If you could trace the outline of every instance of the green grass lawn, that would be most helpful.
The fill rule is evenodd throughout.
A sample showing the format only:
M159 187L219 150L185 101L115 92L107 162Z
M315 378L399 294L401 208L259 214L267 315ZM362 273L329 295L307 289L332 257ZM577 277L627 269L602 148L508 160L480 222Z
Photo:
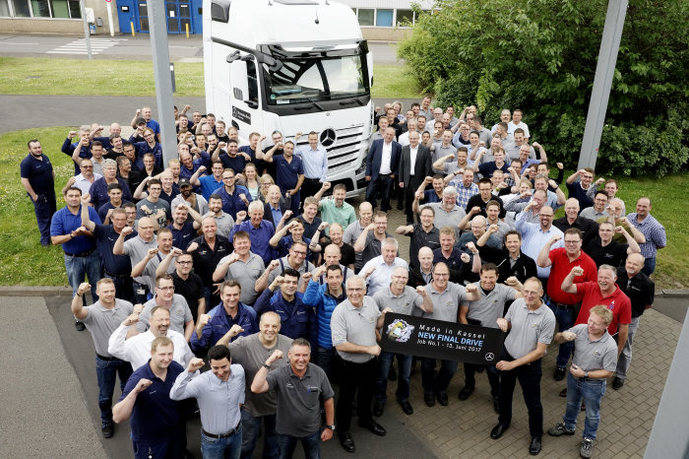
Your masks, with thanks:
M104 60L99 59L90 61L81 59L49 58L13 58L1 57L0 62L0 94L94 95L109 96L155 96L155 91L152 65L151 61ZM378 98L420 98L420 93L407 68L394 65L375 65L372 95ZM204 96L204 76L202 63L177 62L175 66L176 96Z
M67 285L61 247L42 248L40 244L33 207L20 184L19 164L27 153L26 142L32 138L38 138L42 143L44 151L50 158L56 170L56 193L58 197L58 208L64 206L59 190L73 172L71 159L59 151L68 127L50 127L11 132L0 136L0 194L2 201L0 208L0 285ZM625 200L628 212L634 211L635 199L643 195L650 197L653 204L652 214L665 226L668 236L668 247L660 251L655 281L661 286L668 288L679 288L689 285L689 265L682 247L689 247L689 233L682 225L685 210L684 201L689 183L689 173L658 179L637 179L621 178L619 196Z

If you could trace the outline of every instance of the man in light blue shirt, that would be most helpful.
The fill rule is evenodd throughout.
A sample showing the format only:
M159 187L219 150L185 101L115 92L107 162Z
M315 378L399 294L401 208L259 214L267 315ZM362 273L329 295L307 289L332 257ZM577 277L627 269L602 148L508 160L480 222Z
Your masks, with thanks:
M398 247L398 243L396 239L389 237L382 241L381 246L381 255L375 257L368 261L361 269L361 274L366 278L367 286L367 294L372 297L377 291L389 287L394 270L399 266L408 270L408 265L406 261L401 258L397 257Z
M211 370L201 374L197 371L204 365L203 359L195 358L191 360L186 371L179 374L170 391L170 398L175 401L195 397L199 405L202 428L201 447L203 457L225 457L237 459L240 457L242 432L240 406L245 402L245 375L243 367L238 364L232 365L229 348L220 344L211 348L208 353Z
M314 196L319 190L322 184L327 180L328 160L328 153L324 146L319 144L319 137L317 132L311 131L308 135L308 146L298 146L295 150L295 155L301 159L303 163L304 173L304 181L301 194L302 200L309 196ZM302 133L298 133L295 137L296 142Z
M551 206L543 205L539 213L539 224L527 222L527 216L532 206L537 205L532 199L526 207L517 217L515 221L517 229L522 236L522 250L524 254L535 260L543 246L549 242L554 236L559 236L561 239L551 246L551 249L563 247L563 232L553 225L553 218L554 212ZM542 282L546 282L550 272L550 266L544 268L537 266L537 276Z

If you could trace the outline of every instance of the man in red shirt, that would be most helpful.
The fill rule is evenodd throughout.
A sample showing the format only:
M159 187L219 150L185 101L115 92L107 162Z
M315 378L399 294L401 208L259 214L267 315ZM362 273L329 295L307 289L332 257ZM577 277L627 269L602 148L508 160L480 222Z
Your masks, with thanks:
M574 278L581 275L581 268L577 266L573 267L570 272L564 279L561 285L563 292L575 295L581 302L581 307L578 315L575 324L582 324L587 323L590 309L598 305L604 305L613 312L613 318L607 330L617 341L618 357L624 347L627 340L629 325L631 321L631 302L629 298L616 284L617 276L616 268L605 264L598 269L597 282L574 283Z
M558 248L551 250L551 246L561 238L557 236L553 237L549 242L545 244L538 256L537 261L538 266L545 268L552 265L547 285L547 295L549 299L549 305L555 314L560 332L568 329L574 325L575 313L581 300L575 295L564 291L560 288L564 280L574 267L580 267L582 271L577 271L578 275L574 280L578 282L596 282L596 264L590 257L581 250L583 238L580 230L576 228L569 228L564 233L564 248ZM560 345L553 378L557 381L563 380L566 373L566 366L573 349L573 342L565 342Z

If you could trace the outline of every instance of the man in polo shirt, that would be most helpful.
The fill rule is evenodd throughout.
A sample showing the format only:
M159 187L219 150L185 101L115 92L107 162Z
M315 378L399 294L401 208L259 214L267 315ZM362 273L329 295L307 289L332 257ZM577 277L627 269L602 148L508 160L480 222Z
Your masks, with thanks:
M529 454L536 455L541 451L541 440L543 432L543 410L540 398L541 360L545 354L547 346L552 340L556 323L554 314L541 300L543 293L541 282L534 278L530 278L523 285L522 292L523 298L519 298L513 302L504 318L497 319L497 324L502 331L508 333L504 343L502 359L495 366L500 372L499 415L498 423L490 432L491 439L499 439L510 426L512 415L512 398L517 379L521 385L528 414L531 439L529 447Z
M170 312L162 307L155 307L151 312L149 321L150 325L149 329L144 333L137 334L135 325L139 319L139 312L138 308L117 327L108 340L108 352L113 356L131 363L133 370L145 364L150 355L150 344L157 337L166 337L172 340L175 345L173 359L182 365L187 365L193 355L186 340L182 334L169 329L170 321Z
M50 228L51 242L55 245L62 245L64 253L64 262L69 283L75 296L79 286L87 277L92 286L91 293L94 303L97 299L96 284L101 276L100 260L96 251L96 241L92 238L92 234L81 222L81 202L82 192L77 188L71 187L64 191L66 206L56 212L52 218ZM88 210L91 221L100 224L100 220L95 209L89 206ZM84 330L84 324L75 319L75 326L78 331Z
M565 330L574 325L575 313L581 301L576 295L565 291L561 288L563 281L571 272L573 267L580 267L582 270L576 270L577 275L576 282L595 282L597 270L595 263L588 255L581 250L582 244L582 232L575 228L570 228L564 232L564 248L558 248L552 249L553 244L561 239L555 235L542 249L536 261L540 268L552 267L547 282L547 294L550 300L549 306L553 310L560 330ZM568 341L560 345L553 377L557 381L563 380L566 373L565 368L571 354L572 346Z
M380 290L386 289L390 284L392 273L399 267L408 271L408 265L406 261L401 258L397 257L398 247L398 243L396 239L389 237L384 240L381 245L381 250L382 254L370 260L362 267L361 272L366 279L368 296L372 296Z
M455 323L459 320L459 304L465 301L474 301L480 299L475 285L471 285L466 288L463 286L449 281L450 272L447 265L442 262L437 262L433 269L433 279L431 283L425 286L426 293L430 298L432 305L432 312L426 312L423 317ZM439 370L436 374L436 359L423 358L421 366L422 378L422 384L424 392L424 400L427 406L431 407L435 405L436 398L443 407L448 405L447 387L457 369L458 361L442 360Z
M372 296L380 312L389 307L395 313L410 315L415 312L420 313L432 313L432 304L429 296L424 288L420 286L416 290L407 285L409 274L407 269L403 267L396 267L392 273L391 280L386 288L380 290ZM381 352L379 370L376 380L375 397L373 409L373 415L378 417L382 415L387 398L386 394L388 375L394 358L396 358L399 366L399 375L397 381L396 399L405 414L409 415L413 414L413 408L409 401L411 364L413 356L404 354L395 354L388 352Z
M202 220L207 217L213 217L215 220L217 228L217 234L229 240L230 231L234 225L234 219L222 210L222 198L217 194L211 194L208 200L208 205L209 211L203 216Z
M620 389L623 385L632 359L632 344L633 338L638 328L641 316L647 308L650 308L653 304L655 292L655 285L653 281L641 271L644 265L644 258L642 254L634 253L628 256L624 266L617 269L617 283L621 290L629 297L631 304L631 321L628 328L628 336L624 347L619 355L615 376L612 382L612 388L616 390Z
M173 279L168 273L157 277L155 283L155 296L145 304L136 325L136 330L140 333L144 333L149 326L150 313L154 307L161 307L170 311L170 329L177 332L182 333L187 341L191 340L191 335L194 330L194 323L191 311L184 297L175 293Z
M381 349L376 340L376 329L382 327L383 317L372 298L365 296L366 291L364 279L358 276L353 276L347 279L346 287L347 299L338 305L332 313L331 324L332 342L340 358L342 367L342 379L340 383L340 395L337 405L337 422L341 446L348 452L355 452L355 445L350 432L354 394L358 389L357 408L359 425L379 436L386 436L386 430L373 419L371 410L377 366L376 356L380 355ZM387 307L384 312L391 311Z
M203 294L203 283L201 279L197 274L193 272L193 258L191 253L187 252L182 252L175 256L171 256L175 251L171 251L168 257L164 258L156 270L156 277L166 274L173 257L175 260L174 270L170 275L173 281L175 294L179 294L185 299L190 310L194 321L196 321L199 315L204 314L206 310L206 303Z
M657 251L665 247L667 243L665 227L649 214L652 208L650 198L646 197L642 197L637 200L635 213L631 213L627 215L627 220L642 233L647 242L640 244L641 254L645 257L644 266L642 272L649 277L655 270Z
M450 272L451 281L457 283L463 283L468 278L472 277L472 271L479 272L480 264L480 257L476 256L472 257L467 253L460 250L458 246L455 246L455 230L451 227L446 226L441 228L439 234L440 247L433 251L433 265L441 262L445 263Z
M172 458L184 458L186 447L186 427L181 403L170 399L170 391L177 377L184 372L183 366L173 360L174 346L173 341L166 337L159 337L154 339L149 348L149 358L147 363L136 369L128 381L120 400L113 408L113 420L118 424L130 419L134 457L138 459L163 457Z
M365 227L357 239L354 245L354 249L358 256L356 262L357 269L360 270L366 262L381 254L381 245L383 240L390 237L387 231L388 218L386 213L382 211L377 211L374 216L372 223Z
M187 369L178 375L169 393L171 400L179 401L194 397L198 403L201 421L201 450L204 457L223 457L224 455L235 458L240 456L242 435L240 407L245 403L245 372L241 365L233 364L229 349L225 345L211 347L208 353L210 371L198 373L205 363L203 359L195 358L190 361Z
M311 349L307 340L297 339L292 344L288 352L289 365L283 365L276 369L268 372L272 365L283 356L284 352L278 349L273 352L256 374L251 386L252 392L259 393L274 391L277 395L277 407L276 430L280 436L280 457L291 458L298 441L301 442L307 459L321 458L320 443L330 440L336 428L334 422L334 393L325 372L319 367L310 362ZM321 404L319 400L323 400L326 426L321 432Z
M200 316L190 342L192 348L195 352L200 353L216 344L220 339L232 340L239 336L247 336L258 331L255 309L240 302L241 288L240 284L231 280L221 283L220 292L221 303L207 313Z
M202 175L195 178L196 174L190 178L190 183L194 186L199 186L203 197L208 200L210 196L218 190L223 187L223 174L224 168L220 160L212 163L210 175Z
M564 209L565 211L565 216L553 221L553 225L560 229L563 232L570 228L576 228L582 231L583 235L583 239L586 243L592 239L597 235L597 224L595 221L579 216L580 206L579 201L574 198L569 198L565 203Z
M587 193L593 181L594 173L593 169L589 167L578 170L568 177L566 181L566 185L569 192L569 197L577 200L580 205L580 208L584 209L593 205L593 200L589 197Z
M584 247L585 252L592 258L598 267L604 264L606 264L618 267L622 265L628 254L641 252L639 246L632 235L622 226L615 226L612 222L604 221L599 224L598 231L598 236L589 241ZM622 235L628 244L620 244L612 239L617 234Z
M617 347L615 341L609 334L607 329L613 318L613 313L603 305L598 305L591 309L586 323L577 325L566 331L558 333L554 338L555 342L569 341L574 343L574 353L567 381L568 390L566 410L562 421L549 430L548 434L552 436L573 435L575 431L577 417L583 400L586 408L585 426L583 432L583 440L580 447L580 456L584 458L590 458L600 419L600 406L606 385L606 379L612 375L617 363Z
M251 251L251 241L249 235L244 231L238 231L234 234L233 241L234 251L219 261L213 275L213 281L218 282L232 279L237 281L241 287L242 292L240 300L243 304L252 305L258 296L256 289L256 282L266 268L263 259L258 255Z
M222 207L223 211L228 214L235 220L238 212L247 210L248 206L252 199L248 189L240 185L235 185L235 172L231 169L225 169L222 173L223 187L213 191L213 193L218 194L221 198L223 204Z
M425 204L427 205L420 207L418 203L424 194L420 193L415 194L415 200L412 208L418 213L423 207L431 207L435 210L434 223L437 228L441 228L448 226L455 228L457 237L459 233L458 225L466 214L465 209L456 204L457 193L456 189L451 186L443 188L442 198L441 202Z
M240 231L246 232L249 236L251 243L252 252L258 255L262 258L264 265L268 265L273 258L274 252L269 242L275 233L275 228L273 224L268 221L263 219L264 213L264 209L263 204L259 201L255 201L249 204L248 211L249 220L244 221L247 216L247 212L241 211L237 213L236 222L230 233L230 238L233 238L236 233Z
M115 357L108 353L108 339L121 322L134 312L134 307L130 302L116 298L115 285L111 279L105 278L97 282L98 301L87 307L83 306L83 295L92 287L87 283L82 283L77 290L77 295L72 299L71 310L75 317L83 322L91 334L96 355L96 369L99 391L98 400L101 416L101 428L104 438L111 438L114 430L112 416L112 400L116 379L119 374L121 390L123 390L132 372L131 364ZM137 304L137 311L142 307Z
M204 286L203 291L203 295L206 301L207 309L210 309L217 300L217 296L212 292L215 290L213 277L213 273L220 261L232 252L233 247L230 241L221 235L217 234L217 226L215 217L205 217L202 221L201 229L203 234L192 241L187 251L192 253L194 260L195 271L201 278Z
M54 186L54 171L51 163L47 155L43 154L40 142L36 139L32 139L27 143L28 153L21 163L20 168L21 183L33 203L39 231L41 245L50 246L50 225L52 217L56 210L56 202Z
M267 276L265 282L268 286L278 277L283 275L287 269L292 269L296 271L301 275L311 272L314 268L313 264L306 260L307 254L307 244L301 240L293 243L289 249L288 255L277 260L273 260L269 263L261 277ZM303 286L306 281L300 279L299 286ZM264 283L260 278L257 282L262 285Z
M342 228L346 228L357 220L353 206L345 201L346 194L347 190L345 185L341 183L334 185L332 198L321 199L319 203L319 209L321 213L321 218L324 222L341 224ZM329 182L324 182L322 189L329 189Z
M459 318L460 323L476 325L491 328L498 328L496 320L504 315L505 305L519 297L518 291L503 284L497 284L498 270L494 264L486 263L481 267L480 278L478 285L478 293L480 297L477 301L461 304ZM475 390L475 373L479 365L464 363L465 384L458 395L460 400L467 400ZM485 367L490 386L494 409L498 413L499 379L497 370L493 365Z
M396 233L406 235L410 237L410 247L409 258L411 268L419 269L419 264L417 256L421 247L427 247L434 250L440 247L439 236L439 230L434 224L435 210L431 207L425 207L421 210L419 218L420 222L412 225L400 226L395 230Z
M125 226L120 232L118 237L113 246L112 250L114 255L129 255L131 266L135 266L145 258L150 250L157 248L157 240L154 232L155 224L150 218L144 217L139 220L137 225L138 233L135 237L126 238L135 231L131 226ZM145 303L150 297L150 288L149 286L152 282L148 276L139 276L134 278L133 283L135 303Z
M304 180L304 167L302 159L294 155L295 144L291 141L284 142L284 154L272 159L268 162L275 162L276 178L276 184L280 187L281 191L290 203L290 208L296 215L300 206L300 190Z
M603 265L598 269L597 280L585 282L575 283L573 279L581 274L581 268L575 265L570 272L564 279L561 284L562 291L575 296L582 304L574 324L586 323L589 311L597 305L604 305L613 312L613 318L609 324L608 331L617 341L617 355L621 353L627 341L629 325L631 321L631 303L628 296L616 285L617 275L616 268L609 265Z
M343 236L343 241L348 244L353 246L359 236L363 230L365 228L372 222L373 212L373 208L369 202L363 201L358 208L358 219L345 228Z

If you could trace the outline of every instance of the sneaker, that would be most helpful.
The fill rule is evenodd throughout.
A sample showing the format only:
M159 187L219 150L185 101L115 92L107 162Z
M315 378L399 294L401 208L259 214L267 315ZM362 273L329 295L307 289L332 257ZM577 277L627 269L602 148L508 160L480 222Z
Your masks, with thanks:
M612 383L612 388L615 390L619 390L624 384L624 380L623 380L616 376L613 380Z
M553 377L555 381L560 381L564 379L566 373L566 369L564 368L556 367L555 371L554 372Z
M580 456L583 458L590 458L592 454L592 450L594 441L593 440L588 438L584 438L581 444L580 451Z
M86 328L84 323L80 321L75 321L75 329L78 331L84 331L85 329Z
M563 422L560 422L550 429L548 430L548 434L551 436L558 437L564 435L572 436L576 431L573 429L571 430L567 428Z

